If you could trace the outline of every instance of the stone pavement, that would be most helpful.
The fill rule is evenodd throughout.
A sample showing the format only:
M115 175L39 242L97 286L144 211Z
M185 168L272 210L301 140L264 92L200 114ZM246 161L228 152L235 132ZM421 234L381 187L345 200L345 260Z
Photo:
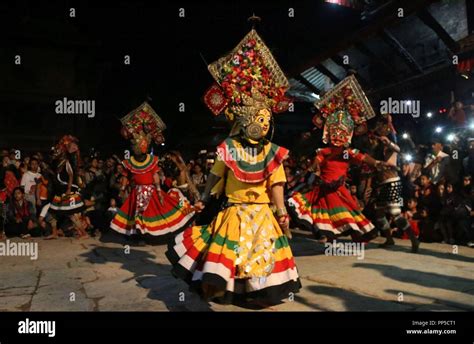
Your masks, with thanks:
M80 239L63 238L56 240L33 239L28 241L38 243L39 255L37 260L32 260L28 257L0 257L0 311L250 311L251 309L205 302L188 291L187 285L171 276L169 264L164 254L167 245L159 242L142 246L134 246L118 234L108 233L100 238ZM453 246L442 244L422 244L419 255L410 253L408 241L398 239L396 248L386 250L377 248L376 243L381 242L381 238L366 246L364 260L353 256L328 256L324 254L324 245L317 243L308 233L296 230L291 243L303 286L301 292L291 301L264 310L267 311L433 311L449 310L458 311L474 311L474 249L460 246L458 252L453 253ZM131 245L129 254L124 251L124 245ZM11 239L16 242L26 242L19 239Z

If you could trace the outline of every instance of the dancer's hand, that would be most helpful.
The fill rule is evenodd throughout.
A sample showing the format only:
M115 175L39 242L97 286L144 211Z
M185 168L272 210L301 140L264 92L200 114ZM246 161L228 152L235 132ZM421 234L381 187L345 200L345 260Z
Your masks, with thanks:
M197 201L194 205L195 211L198 213L203 212L201 211L205 208L205 204L201 201Z
M158 197L160 204L160 205L164 205L164 199L162 194L160 190L158 193Z
M278 222L281 228L285 231L289 229L289 216L287 215L283 215L278 218Z
M285 235L286 235L288 239L292 239L292 235L291 231L289 227L289 217L288 215L284 215L278 218L278 222Z

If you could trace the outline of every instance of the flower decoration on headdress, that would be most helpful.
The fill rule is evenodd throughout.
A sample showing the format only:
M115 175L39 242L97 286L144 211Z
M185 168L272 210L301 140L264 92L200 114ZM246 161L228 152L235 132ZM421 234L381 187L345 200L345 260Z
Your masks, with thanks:
M319 109L319 113L313 118L313 123L320 128L329 116L335 112L341 110L347 111L350 115L355 123L356 127L356 134L363 134L366 130L366 121L376 115L366 96L356 78L352 74L340 82L334 88L329 91L315 103L316 108Z
M287 110L291 100L284 95L289 87L289 82L268 48L255 30L252 29L231 52L208 66L209 71L217 83L212 86L205 94L204 101L214 114L217 115L224 111L228 120L232 121L236 120L236 116L248 116L253 111L263 107L274 113L279 113Z
M150 143L152 139L155 143L159 144L164 141L163 132L166 128L165 124L150 105L146 102L145 102L121 119L122 126L121 133L124 138L133 140L144 139Z
M78 138L74 137L76 136L68 135L64 135L58 142L55 147L55 149L62 152L66 152L68 151L68 147L73 143L77 145L79 142Z
M64 135L57 143L56 145L52 147L52 156L53 160L64 160L69 155L70 158L74 160L74 164L78 166L81 164L80 154L79 145L78 147L79 141L75 136L69 135Z
M78 146L79 140L75 137L71 135L64 135L56 144L56 145L52 147L52 150L53 158L57 158L60 156L64 155L69 152L70 153L74 153L78 150Z

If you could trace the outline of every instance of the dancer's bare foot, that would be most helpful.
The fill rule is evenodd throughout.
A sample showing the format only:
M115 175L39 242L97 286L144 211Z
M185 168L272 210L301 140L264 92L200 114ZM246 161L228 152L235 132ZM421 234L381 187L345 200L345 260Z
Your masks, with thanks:
M44 240L49 240L58 239L58 235L56 234L52 234L44 238Z

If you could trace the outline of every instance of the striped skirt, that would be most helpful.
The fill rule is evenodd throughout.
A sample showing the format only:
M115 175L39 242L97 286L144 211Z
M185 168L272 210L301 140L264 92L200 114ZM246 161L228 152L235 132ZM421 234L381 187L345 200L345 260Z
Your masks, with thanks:
M168 194L161 190L157 190L154 186L138 186L134 188L111 222L110 227L120 233L128 235L137 234L149 234L155 236L163 235L181 229L191 220L194 215L194 211L188 203L176 196ZM163 204L160 203L158 193L159 191L163 198Z
M167 256L173 266L172 272L175 276L183 279L190 285L192 289L208 299L216 298L225 303L229 303L239 300L257 299L266 303L275 304L289 298L300 289L300 282L292 253L287 238L283 233L271 211L268 204L235 204L220 212L210 225L190 227L176 236L175 240L169 246Z
M51 203L50 208L51 212L60 215L69 215L80 212L84 211L85 205L81 196L78 192L72 192L74 193L59 195L55 195Z
M296 193L287 201L297 219L308 223L323 234L334 236L349 234L350 231L354 231L362 235L372 231L375 227L362 213L356 201L345 186L340 186L336 191L324 192L317 187L311 191L304 194L300 193Z

